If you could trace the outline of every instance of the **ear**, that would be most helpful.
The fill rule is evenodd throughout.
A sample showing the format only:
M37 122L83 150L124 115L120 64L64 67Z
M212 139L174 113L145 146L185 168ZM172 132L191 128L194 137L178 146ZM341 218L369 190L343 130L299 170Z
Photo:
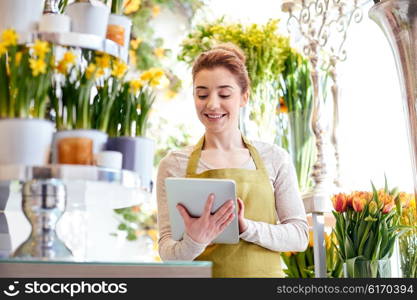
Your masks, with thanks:
M241 101L240 103L240 107L242 107L246 106L249 100L249 90L245 92L242 95Z

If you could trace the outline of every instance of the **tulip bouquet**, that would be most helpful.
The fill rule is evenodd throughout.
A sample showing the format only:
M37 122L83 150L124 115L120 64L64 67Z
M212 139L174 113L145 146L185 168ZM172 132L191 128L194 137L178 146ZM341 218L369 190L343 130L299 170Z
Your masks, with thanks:
M400 221L402 207L406 204L401 202L397 189L389 190L385 181L385 188L377 191L372 183L373 192L366 192L356 191L349 194L340 193L332 197L334 209L333 213L336 219L336 225L333 231L336 236L338 244L337 248L340 256L344 263L345 276L352 277L390 277L390 268L389 259L392 255L396 239L409 229L407 226L401 226Z

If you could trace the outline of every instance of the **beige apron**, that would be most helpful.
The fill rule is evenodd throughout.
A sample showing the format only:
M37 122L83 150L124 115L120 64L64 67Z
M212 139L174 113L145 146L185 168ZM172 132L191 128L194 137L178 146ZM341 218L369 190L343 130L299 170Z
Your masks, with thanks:
M245 218L250 220L263 222L271 224L276 224L277 218L274 192L268 176L267 171L257 150L243 136L242 138L252 157L256 166L256 170L242 169L235 168L215 169L205 171L199 174L196 173L197 168L204 142L204 135L195 147L189 158L186 176L190 178L207 178L230 179L236 181L237 195L244 202L245 210ZM216 244L208 246L202 254L196 258L196 260L213 261L213 277L283 277L280 260L280 254L252 243L247 242L241 239L238 244Z

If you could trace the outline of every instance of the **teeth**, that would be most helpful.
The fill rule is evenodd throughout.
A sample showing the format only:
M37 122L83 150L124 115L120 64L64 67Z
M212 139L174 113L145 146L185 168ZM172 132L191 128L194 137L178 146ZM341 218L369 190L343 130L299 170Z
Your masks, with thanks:
M223 115L208 115L210 114L206 115L210 118L214 118L217 119L223 117Z

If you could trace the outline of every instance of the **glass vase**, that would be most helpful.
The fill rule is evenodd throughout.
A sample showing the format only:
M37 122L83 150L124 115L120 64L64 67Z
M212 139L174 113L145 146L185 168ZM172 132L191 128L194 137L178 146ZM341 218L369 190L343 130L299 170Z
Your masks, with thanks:
M345 278L391 278L391 265L389 259L385 260L362 260L355 258L346 261L343 265L343 272Z

